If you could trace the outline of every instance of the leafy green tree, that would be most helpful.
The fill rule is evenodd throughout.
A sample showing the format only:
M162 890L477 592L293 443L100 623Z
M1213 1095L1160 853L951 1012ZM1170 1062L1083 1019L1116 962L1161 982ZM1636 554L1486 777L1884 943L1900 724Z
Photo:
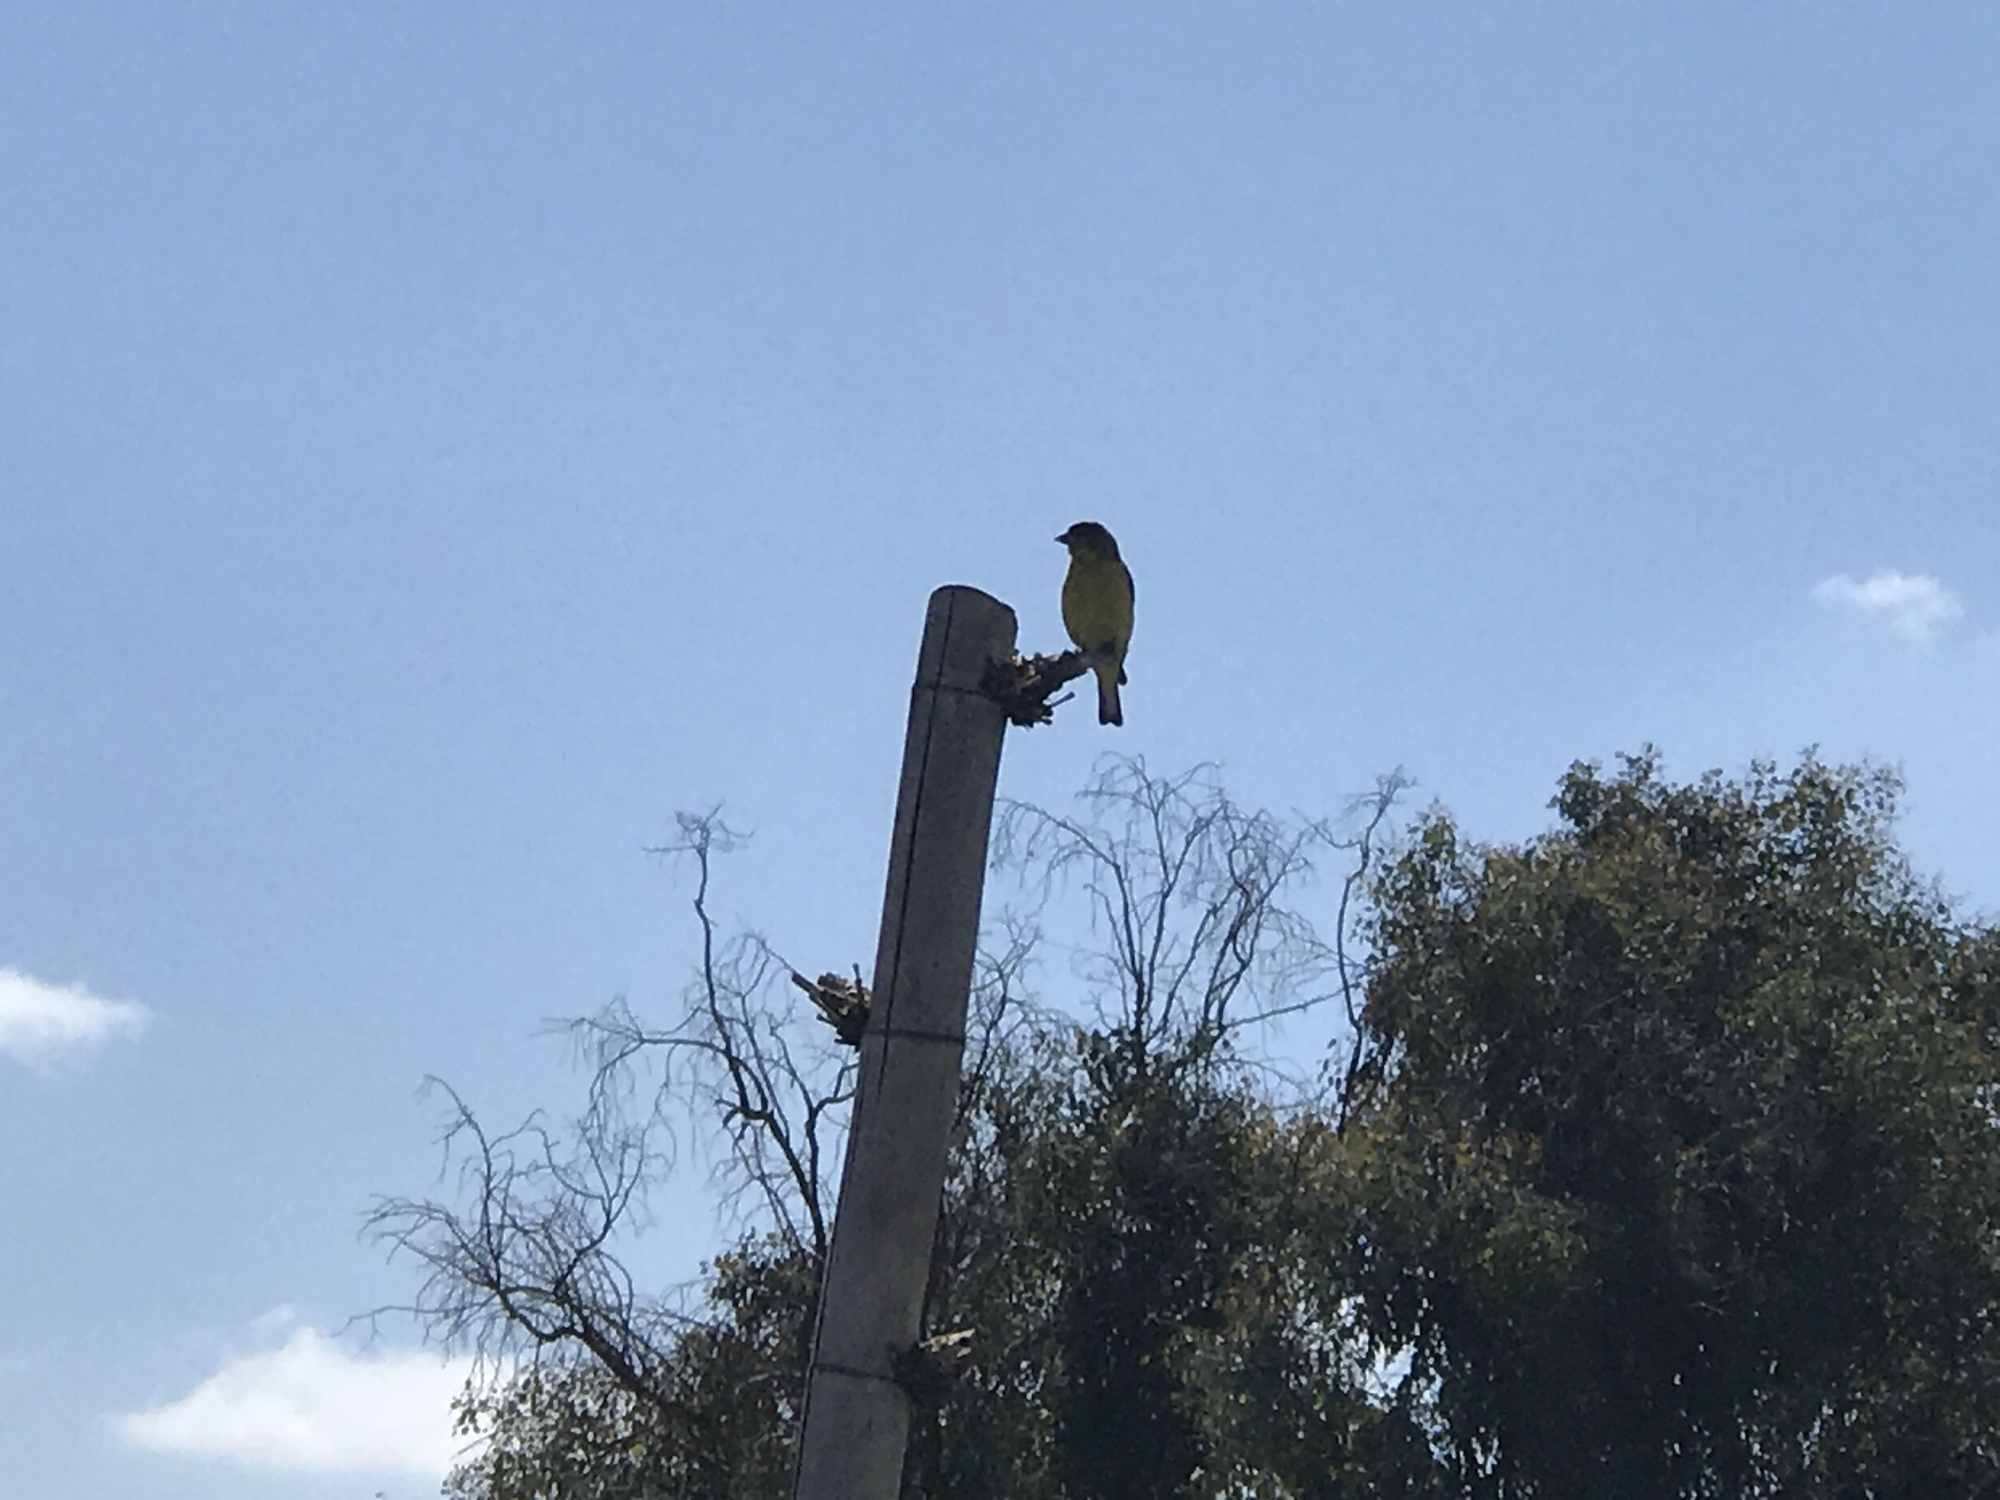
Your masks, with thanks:
M1304 1271L1326 1248L1309 1242L1301 1184L1324 1140L1313 1101L1239 1051L1240 1036L1272 1019L1329 1005L1341 995L1345 956L1338 930L1326 941L1296 903L1321 856L1338 847L1361 870L1402 783L1391 777L1357 807L1358 835L1242 809L1203 774L1154 779L1137 763L1115 763L1084 795L1085 821L1018 804L1004 810L997 841L999 867L1024 873L1031 888L1082 894L1097 939L1078 954L1075 975L1098 1002L1094 1026L1047 1023L990 1075L974 1074L934 1263L930 1321L980 1330L972 1365L918 1451L929 1493L1103 1497L1287 1492L1260 1487L1277 1470L1330 1471L1364 1412L1356 1362L1336 1357L1327 1320L1269 1288ZM1017 1455L1006 1474L991 1468L994 1453Z
M1312 1240L1307 1183L1324 1162L1329 1137L1306 1110L1285 1118L1248 1073L1218 1050L1153 1049L1143 1070L1110 1037L1081 1032L1065 1058L1054 1047L986 1094L971 1129L992 1132L991 1149L959 1158L988 1174L984 1197L955 1174L930 1317L976 1331L972 1353L917 1445L912 1471L927 1494L1075 1497L1303 1494L1348 1462L1351 1432L1373 1415L1360 1385L1365 1372L1309 1299L1273 1293L1317 1285L1326 1244Z
M1366 1026L1384 1049L1369 1062L1364 1122L1344 1141L1361 1293L1378 1343L1405 1347L1436 1447L1462 1494L1500 1496L1979 1495L2000 1492L2000 1141L1996 1128L1996 943L1913 878L1890 838L1896 781L1806 761L1788 774L1759 764L1746 781L1668 785L1649 751L1611 777L1576 765L1555 798L1559 829L1518 849L1467 846L1448 817L1434 816L1379 883Z
M1371 861L1396 782L1360 810L1360 838L1240 809L1204 775L1164 779L1119 762L1084 792L1082 817L1011 807L995 838L999 864L1039 906L1004 918L983 961L926 1308L926 1335L970 1334L909 1371L919 1407L905 1479L908 1495L1031 1500L1803 1496L2000 1495L2000 940L1913 878L1892 841L1894 779L1818 764L1672 786L1648 752L1611 776L1577 765L1558 789L1556 830L1523 846L1475 846L1433 814L1379 871ZM470 1203L391 1201L376 1226L429 1269L416 1309L435 1332L534 1364L466 1393L464 1424L489 1442L451 1481L460 1500L598 1500L641 1495L743 1497L785 1494L832 1194L825 1171L850 1072L769 997L787 969L761 940L720 941L705 913L710 860L727 830L690 818L679 847L696 861L702 956L681 1024L653 1030L621 1006L576 1027L594 1066L588 1109L566 1137L538 1125L490 1139L462 1103L452 1119ZM687 1306L640 1293L619 1255L691 1101L713 1123L751 1226ZM1332 1009L1350 1026L1314 1087L1283 1078L1245 1040L1271 1018ZM1028 983L1046 953L1067 952L1077 1004L1047 1008ZM1336 890L1311 886L1313 864L1338 846L1348 867ZM1347 923L1359 908L1368 964L1350 962ZM1303 907L1315 890L1332 906L1324 938Z
M640 1390L603 1361L562 1359L531 1366L505 1382L472 1388L459 1402L460 1433L485 1439L478 1452L453 1472L445 1492L462 1500L616 1500L661 1497L755 1500L788 1492L800 1337L810 1315L813 1290L807 1266L781 1238L768 1236L717 1258L709 1268L703 1316L688 1318Z

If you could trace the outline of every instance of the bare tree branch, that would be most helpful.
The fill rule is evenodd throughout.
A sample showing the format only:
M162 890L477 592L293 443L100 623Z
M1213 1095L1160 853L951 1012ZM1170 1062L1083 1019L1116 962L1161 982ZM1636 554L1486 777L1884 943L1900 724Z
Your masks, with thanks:
M642 1401L662 1401L658 1371L680 1334L700 1323L659 1296L639 1293L618 1248L643 1226L646 1196L677 1164L679 1131L691 1122L725 1144L714 1174L729 1205L754 1204L753 1215L816 1265L824 1261L830 1228L829 1149L852 1089L853 1065L812 1038L794 1038L802 1017L777 982L790 968L755 934L721 938L708 905L715 858L743 841L713 812L679 814L675 841L651 851L691 862L700 953L680 1022L663 1030L645 1025L622 998L596 1015L559 1024L591 1071L581 1114L567 1128L556 1129L539 1111L504 1134L493 1134L450 1085L430 1080L451 1101L441 1138L446 1174L456 1163L455 1198L380 1198L365 1220L363 1233L426 1267L418 1293L408 1305L377 1311L410 1313L435 1341L494 1358L496 1370L510 1355L585 1354Z
M1233 803L1206 765L1171 778L1156 777L1137 759L1102 762L1095 780L1078 796L1091 813L1087 822L1019 802L1004 802L995 840L996 865L1014 870L1045 900L1060 886L1079 881L1108 949L1085 958L1082 975L1098 989L1099 1020L1141 1056L1173 1034L1216 1041L1251 1026L1302 1013L1340 998L1356 1021L1356 968L1348 953L1352 907L1390 814L1410 782L1399 770L1380 778L1373 792L1353 800L1341 821L1280 818ZM1351 859L1342 881L1332 943L1323 940L1303 908L1303 891L1317 876L1317 858L1331 852Z
M1320 838L1330 846L1353 851L1353 863L1343 878L1335 915L1332 959L1346 1020L1348 1051L1334 1105L1335 1121L1343 1127L1353 1111L1359 1089L1369 1074L1374 1053L1362 1022L1358 991L1359 967L1349 953L1349 936L1354 926L1356 897L1365 893L1373 862L1382 840L1384 824L1404 793L1416 784L1400 767L1380 777L1372 794L1352 799L1348 811L1349 821L1362 820L1358 834L1344 837L1324 825L1317 826Z

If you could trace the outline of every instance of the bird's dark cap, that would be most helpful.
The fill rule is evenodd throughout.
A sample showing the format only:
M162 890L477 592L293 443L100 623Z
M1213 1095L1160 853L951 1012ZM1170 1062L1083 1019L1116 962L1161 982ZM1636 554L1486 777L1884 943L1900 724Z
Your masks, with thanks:
M1094 543L1100 546L1108 545L1116 547L1107 528L1094 521L1078 521L1054 539L1061 544Z

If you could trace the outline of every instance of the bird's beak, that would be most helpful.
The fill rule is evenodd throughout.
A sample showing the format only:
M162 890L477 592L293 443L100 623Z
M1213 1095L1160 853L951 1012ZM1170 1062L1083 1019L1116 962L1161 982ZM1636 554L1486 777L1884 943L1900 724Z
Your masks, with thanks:
M1065 532L1055 537L1054 540L1062 544L1068 544L1070 540L1070 532L1066 529Z

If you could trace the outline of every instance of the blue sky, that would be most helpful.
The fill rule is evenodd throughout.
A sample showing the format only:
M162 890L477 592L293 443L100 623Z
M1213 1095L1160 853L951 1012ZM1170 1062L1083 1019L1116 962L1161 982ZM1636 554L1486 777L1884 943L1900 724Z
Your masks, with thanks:
M757 840L726 867L718 907L819 969L871 955L907 690L925 595L940 582L975 582L1017 606L1027 647L1056 646L1057 530L1088 516L1117 531L1140 586L1123 732L1076 712L1007 746L1005 793L1061 800L1109 745L1171 770L1213 758L1245 800L1324 811L1399 763L1481 837L1531 834L1566 763L1658 741L1680 775L1819 745L1906 769L1908 847L1976 910L2000 909L2000 341L2000 12L1991 7L1203 5L651 6L121 5L15 0L0 16L0 447L0 1284L1 1479L38 1497L431 1494L452 1377L392 1325L372 1349L335 1332L350 1313L410 1294L411 1273L355 1239L369 1195L433 1187L434 1071L498 1119L575 1093L541 1021L623 996L666 1015L690 957L683 882L646 854L681 808L720 801ZM653 1244L662 1276L685 1273L720 1234L692 1179Z

